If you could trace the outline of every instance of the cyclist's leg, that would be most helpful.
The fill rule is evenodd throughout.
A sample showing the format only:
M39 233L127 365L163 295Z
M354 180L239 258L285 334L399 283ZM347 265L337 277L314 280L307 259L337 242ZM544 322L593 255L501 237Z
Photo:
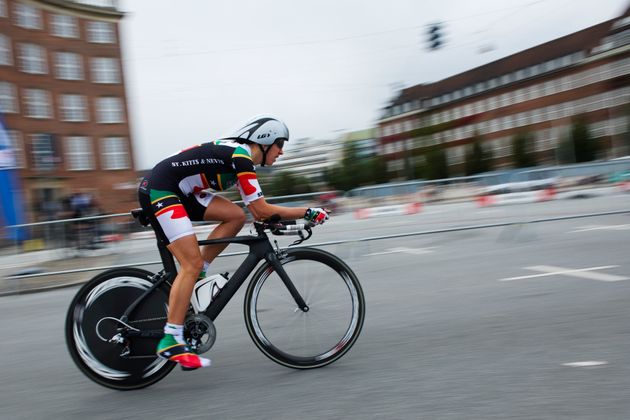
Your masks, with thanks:
M194 233L176 240L167 246L169 250L175 257L179 263L180 267L171 289L169 300L169 311L168 322L174 324L182 325L184 321L192 293L193 287L203 266L203 261L197 240Z
M194 285L203 266L203 262L197 240L194 234L177 239L167 246L169 250L179 262L180 268L171 288L169 299L169 305L167 323L165 330L165 335L158 345L157 354L178 363L185 368L192 369L211 365L209 360L192 353L185 343L183 336L183 325L191 297Z
M179 196L168 191L151 190L149 194L139 193L139 200L142 207L146 212L158 239L167 246L169 250L178 261L180 265L179 271L173 282L169 297L169 306L167 324L165 328L165 335L158 345L157 354L179 363L186 368L195 368L210 365L210 361L191 353L183 338L183 325L188 308L194 284L203 266L203 262L196 237L193 231L191 222Z
M236 236L243 226L246 220L245 212L238 206L227 199L204 191L200 191L189 196L182 197L182 201L192 221L218 221L219 225L215 227L208 237L208 239L226 238ZM203 260L210 264L227 246L227 244L216 244L202 247L201 253Z

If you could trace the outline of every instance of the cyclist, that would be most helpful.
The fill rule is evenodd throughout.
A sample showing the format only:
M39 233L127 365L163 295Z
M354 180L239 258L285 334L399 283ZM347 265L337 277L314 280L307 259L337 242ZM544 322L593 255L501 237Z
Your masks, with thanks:
M328 210L320 208L287 207L270 204L266 202L256 176L255 165L270 166L283 154L283 144L290 139L288 128L283 122L271 116L255 116L228 137L188 148L159 162L141 182L139 188L139 202L149 218L159 240L166 244L169 250L179 262L180 268L170 291L167 323L164 328L164 337L158 344L157 355L178 363L185 369L193 369L210 365L210 361L191 352L183 337L183 325L195 282L204 277L210 264L218 254L226 248L227 244L208 245L200 249L190 221L220 221L207 239L230 237L237 235L246 221L246 214L240 207L223 197L214 194L207 190L222 191L236 184L246 207L256 220L264 220L277 213L282 219L297 219L302 217L319 225L328 219Z

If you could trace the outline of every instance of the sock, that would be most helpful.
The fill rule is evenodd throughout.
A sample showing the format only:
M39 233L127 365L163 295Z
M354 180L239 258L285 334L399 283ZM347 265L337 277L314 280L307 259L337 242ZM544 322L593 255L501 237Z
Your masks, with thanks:
M190 370L210 366L211 362L210 359L203 358L195 354L191 353L183 337L183 325L167 323L164 328L165 337L158 343L157 354L161 357L166 358L181 365L186 370Z
M204 261L204 265L200 273L199 272L198 280L200 280L206 277L207 275L208 269L210 265L208 262Z
M167 322L164 328L164 333L172 335L179 344L186 344L186 343L183 336L183 325L172 324Z

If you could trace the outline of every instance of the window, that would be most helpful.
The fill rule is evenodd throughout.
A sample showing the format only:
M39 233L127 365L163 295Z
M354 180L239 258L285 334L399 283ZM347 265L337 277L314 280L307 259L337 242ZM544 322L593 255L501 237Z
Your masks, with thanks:
M114 32L115 28L113 24L108 22L96 21L91 21L87 23L87 37L89 42L96 43L116 43L116 37Z
M52 118L49 93L47 91L39 89L24 89L24 98L26 110L26 116L33 118Z
M561 68L563 66L563 62L562 58L557 58L553 60L554 66L554 68Z
M103 138L101 142L101 152L103 165L103 169L109 170L128 169L129 167L129 157L126 140L120 137L111 137L107 138Z
M0 112L5 113L14 113L18 112L18 102L16 99L16 90L14 85L10 83L6 82L0 82Z
M34 6L28 4L20 3L15 3L15 14L16 24L24 28L31 29L42 29L42 23L41 14L39 10Z
M504 138L499 138L492 141L492 146L495 157L505 157L511 155L511 149L510 138L506 137L502 137Z
M584 51L580 51L573 53L569 56L571 56L571 62L575 64L582 60L585 56L585 55Z
M119 71L118 60L114 58L99 57L91 59L92 75L92 81L96 83L120 83L120 75ZM409 103L404 103L404 110L409 107Z
M539 152L550 149L552 149L550 134L551 130L546 129L544 130L540 130L536 132L535 151Z
M494 97L489 98L489 103L488 108L489 110L496 109L498 106L498 101L496 96L492 96Z
M10 38L4 35L0 34L0 65L10 65L13 63L12 56L11 42Z
M20 44L20 55L19 59L21 66L21 71L33 74L47 74L47 68L46 53L44 48L34 44Z
M86 121L88 120L87 116L86 101L85 97L81 95L71 94L66 94L61 96L61 101L60 105L61 109L61 118L65 121L75 122Z
M449 119L459 119L462 115L462 107L457 107L455 108L450 110L451 114L451 118Z
M82 57L78 54L66 52L60 52L55 54L55 65L57 78L64 80L83 80Z
M567 66L571 64L571 57L570 55L566 55L562 57L562 64L563 66Z
M120 123L124 122L122 102L119 98L111 97L103 97L97 99L98 123Z
M75 17L67 15L53 14L51 17L51 30L52 34L59 37L68 38L78 38L78 27L77 22Z
M15 160L14 165L18 168L24 168L25 166L24 151L22 141L22 136L19 131L11 130L7 130L7 134L10 142L10 146L13 152L13 157Z
M89 170L94 169L93 156L91 141L90 137L75 136L65 138L65 153L67 164L67 169L72 171Z
M54 137L49 134L35 134L31 136L32 147L31 151L32 151L33 168L37 170L50 170L54 169L56 163L59 159L56 157L54 145Z
M402 159L394 159L396 160L391 160L387 162L387 171L389 172L393 172L400 171L404 169L404 160Z
M509 102L510 100L509 93L505 93L500 95L498 100L499 104L499 108L500 107L506 106L510 104Z
M457 146L451 147L446 149L447 159L448 164L451 165L463 163L465 154L464 146Z
M0 17L7 17L7 11L6 0L0 0Z
M530 67L531 69L531 74L532 76L536 76L540 74L541 72L541 66L538 64L537 64Z

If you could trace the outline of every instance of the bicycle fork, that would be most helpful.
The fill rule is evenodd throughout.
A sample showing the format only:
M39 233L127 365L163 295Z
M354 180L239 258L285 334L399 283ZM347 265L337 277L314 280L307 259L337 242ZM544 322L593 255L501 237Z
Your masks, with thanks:
M298 308L304 312L309 312L309 307L304 300L296 288L286 272L283 267L275 252L271 252L267 254L266 259L280 277L283 282L294 299L296 304Z

